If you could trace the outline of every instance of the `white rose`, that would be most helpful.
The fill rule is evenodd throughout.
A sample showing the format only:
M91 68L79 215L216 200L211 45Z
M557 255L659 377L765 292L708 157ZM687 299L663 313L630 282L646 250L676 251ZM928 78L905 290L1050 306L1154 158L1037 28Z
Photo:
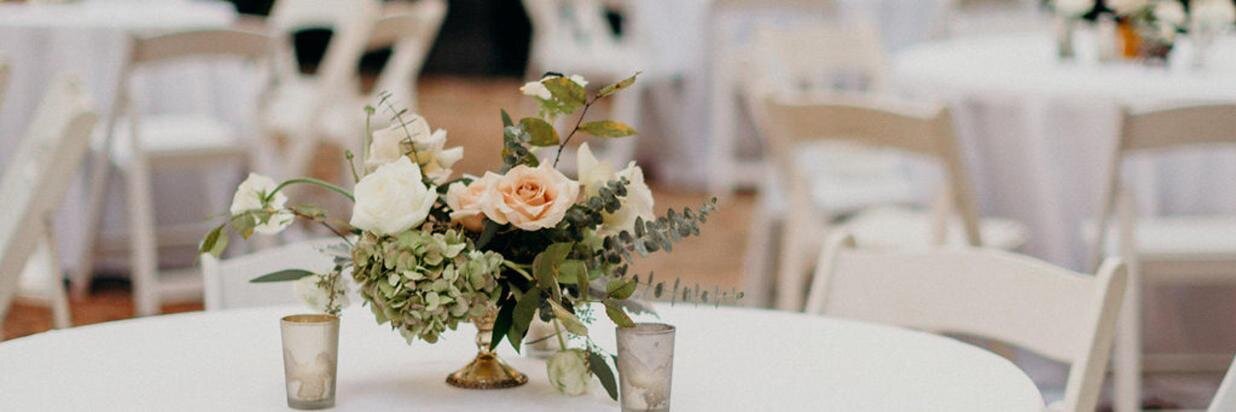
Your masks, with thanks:
M542 163L539 167L533 168L523 165L516 166L504 175L487 173L485 179L492 179L481 204L483 211L488 218L500 224L510 224L523 230L534 231L555 226L562 220L566 212L579 197L579 184L567 178L548 163Z
M627 194L619 198L622 204L621 208L612 214L608 213L603 215L603 223L598 233L604 236L612 235L624 230L633 231L637 218L642 218L646 221L654 219L654 199L651 191L645 181L642 169L632 162L624 169L615 173L609 165L599 162L585 142L579 147L577 155L577 167L581 184L585 186L585 193L589 196L595 195L607 182L624 178L628 179Z
M551 384L561 393L572 396L578 396L587 393L591 377L591 373L588 367L586 352L580 349L570 349L557 352L547 360L547 374Z
M437 199L436 189L424 185L419 168L405 156L394 162L383 165L374 172L364 177L355 185L355 203L350 224L355 227L381 235L393 235L413 227L423 222Z
M444 201L452 211L450 215L452 221L460 223L468 230L476 232L483 230L484 216L482 209L482 203L488 190L493 175L488 175L484 178L474 179L471 183L466 185L461 182L456 182L449 187Z
M543 100L548 100L552 98L551 92L539 81L528 82L521 87L520 90L522 94L539 98Z
M1187 17L1183 6L1178 0L1163 0L1156 2L1152 13L1158 21L1176 27L1182 26L1185 22Z
M1150 0L1110 0L1105 3L1108 7L1115 11L1117 15L1126 16L1138 12L1147 6Z
M274 212L267 221L260 224L254 228L255 232L270 235L277 234L291 225L294 216L289 210L283 209L288 199L282 192L276 193L268 202L264 201L265 197L279 186L273 179L251 172L246 179L239 186L233 198L230 211L233 216L254 210L265 210Z
M1077 18L1091 11L1095 5L1095 0L1054 0L1054 9L1057 14L1063 16Z
M417 162L426 176L436 183L445 183L453 172L451 168L463 155L463 147L444 149L447 133L444 129L438 129L423 139L412 141L416 150Z
M1191 4L1191 12L1194 25L1203 30L1220 29L1231 26L1236 20L1236 8L1230 0L1202 0L1195 3Z
M322 275L314 275L306 276L294 282L293 286L294 292L305 304L316 311L325 312L330 312L330 292L325 288L318 285L324 278ZM336 296L335 307L340 309L349 305L346 286L342 280L342 275L339 282L336 282L335 292Z
M371 171L382 165L397 160L405 155L405 150L402 143L406 140L406 135L401 126L394 125L385 129L373 133L372 140L369 151L369 157L366 161L366 165Z

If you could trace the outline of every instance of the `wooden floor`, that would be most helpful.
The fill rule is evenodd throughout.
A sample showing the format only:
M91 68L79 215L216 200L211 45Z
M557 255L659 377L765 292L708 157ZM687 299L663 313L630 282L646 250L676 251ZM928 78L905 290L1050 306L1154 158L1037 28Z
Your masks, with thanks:
M464 146L466 155L457 168L459 172L478 174L500 162L501 124L498 110L505 107L514 117L530 108L522 105L518 89L521 82L515 79L464 78L457 77L429 77L420 84L420 103L422 112L433 128L442 128L448 130L448 144ZM701 237L686 240L670 254L658 254L650 256L636 267L639 273L655 272L659 279L681 277L686 284L714 285L724 289L738 287L749 216L753 202L751 195L740 195L726 202L703 229ZM80 325L123 319L133 317L133 307L127 282L122 281L98 281L89 296L71 301L73 324ZM19 302L14 304L4 323L3 335L6 340L51 329L51 312L44 307ZM680 209L685 206L695 208L709 197L705 194L663 190L653 184L659 213L670 207ZM181 304L163 308L166 313L201 310L201 304Z

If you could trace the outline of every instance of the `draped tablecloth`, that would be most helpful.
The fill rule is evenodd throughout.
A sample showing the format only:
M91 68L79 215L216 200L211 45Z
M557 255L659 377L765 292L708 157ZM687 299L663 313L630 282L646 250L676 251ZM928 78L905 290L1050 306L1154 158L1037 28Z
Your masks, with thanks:
M945 337L887 326L783 312L682 306L659 308L664 321L676 326L671 405L674 411L807 411L824 410L909 411L1041 411L1045 403L1030 379L1010 362L986 350ZM278 307L152 317L49 332L0 343L0 410L219 410L240 411L283 410L286 405L279 330L280 316L300 311L296 308ZM560 396L547 382L544 361L516 355L505 342L499 351L505 359L530 377L527 385L510 389L481 391L452 388L443 381L447 374L465 364L475 352L471 325L446 334L434 346L419 341L410 345L388 327L375 324L368 308L356 307L345 310L340 329L338 383L336 409L340 411L409 410L456 411L610 411L619 409L594 379L589 393L579 397ZM603 319L590 328L591 339L611 352L615 346L613 325Z
M65 4L0 4L0 53L11 67L7 92L0 99L0 147L12 147L25 136L28 123L50 81L59 73L71 72L80 77L91 92L96 110L106 119L112 108L123 66L128 56L131 36L193 29L225 27L235 21L236 13L232 4L223 1L151 0L96 0ZM134 81L133 98L141 113L205 113L225 120L242 132L250 125L252 107L245 105L253 78L240 64L185 62L166 65L138 74ZM203 180L193 172L155 172L154 185L159 223L201 222L210 213L226 205L213 205L215 209L207 211L202 207ZM70 191L56 219L56 235L66 269L74 269L86 235L81 229L87 217L85 179L80 179ZM103 230L110 233L125 229L122 185L113 184L108 198L109 210ZM0 149L0 171L8 163L10 152ZM106 120L99 122L95 138L101 139ZM215 192L228 190L221 185L204 191Z
M913 47L895 56L894 80L900 90L917 97L941 100L950 104L961 144L984 213L1026 222L1033 234L1025 252L1085 272L1088 247L1079 228L1084 221L1095 219L1117 139L1121 105L1141 106L1158 104L1236 101L1236 38L1223 38L1213 46L1207 66L1191 69L1187 59L1175 59L1166 67L1152 67L1126 62L1105 64L1057 61L1052 37L1034 33L958 39ZM1236 151L1205 150L1173 153L1126 162L1124 175L1135 195L1141 214L1152 215L1236 213ZM1236 332L1227 320L1236 307L1231 288L1190 289L1162 288L1146 291L1147 349L1231 351Z

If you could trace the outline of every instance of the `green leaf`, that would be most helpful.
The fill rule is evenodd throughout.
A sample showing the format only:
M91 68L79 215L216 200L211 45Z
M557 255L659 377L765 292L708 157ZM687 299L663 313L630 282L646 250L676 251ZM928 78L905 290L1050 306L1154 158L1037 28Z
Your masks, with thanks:
M530 144L536 146L554 146L559 144L559 137L557 132L552 125L540 118L532 117L527 117L520 120L520 123L531 137Z
M619 327L632 327L635 325L633 321L623 309L619 306L618 302L611 299L606 299L604 302L607 316Z
M559 265L558 272L558 282L561 284L579 284L582 278L586 284L588 277L586 264L580 260L566 260Z
M560 305L553 301L550 301L556 319L558 319L567 330L573 334L580 336L587 336L588 332L587 327L573 314L568 311Z
M583 87L566 77L556 77L548 79L542 80L542 84L547 88L555 99L567 105L570 111L574 111L574 107L583 106L586 102L586 91Z
M598 98L609 96L621 90L629 87L635 83L637 76L642 72L638 72L630 77L613 84L603 87L598 93Z
M220 256L221 254L226 248L228 241L227 236L223 234L223 229L225 228L225 224L221 224L210 231L205 237L199 247L199 253L208 253L216 257Z
M273 282L292 281L313 275L316 273L306 270L300 269L286 269L267 274L250 280L250 283L262 283Z
M491 333L490 349L495 350L501 341L509 332L512 328L513 322L513 314L517 303L514 299L506 298L500 302L498 313L496 317L494 327Z
M502 121L504 127L508 127L513 126L513 123L510 116L509 115L504 109L500 109Z
M520 351L520 345L540 304L541 298L541 291L535 287L527 291L519 300L514 309L512 320L512 324L510 329L508 339L516 351Z
M541 288L557 295L558 287L558 273L559 267L566 259L574 245L573 243L554 243L549 246L542 252L535 257L532 265L533 275L536 279L538 284Z
M578 127L580 130L597 137L616 138L629 136L637 134L636 130L630 126L621 122L610 120L602 120L600 121L594 121L585 123Z
M245 239L250 238L254 233L256 226L260 224L257 214L262 212L247 212L241 215L235 216L232 219L232 224L233 230L240 234Z
M501 225L489 219L485 219L485 225L481 234L476 242L476 250L482 250L491 241Z
M614 375L605 358L598 354L590 351L588 354L588 362L590 370L599 380L609 396L614 400L618 400L618 391Z
M607 292L610 297L620 300L629 298L636 291L637 282L633 279L627 279L615 278L610 281L607 286Z

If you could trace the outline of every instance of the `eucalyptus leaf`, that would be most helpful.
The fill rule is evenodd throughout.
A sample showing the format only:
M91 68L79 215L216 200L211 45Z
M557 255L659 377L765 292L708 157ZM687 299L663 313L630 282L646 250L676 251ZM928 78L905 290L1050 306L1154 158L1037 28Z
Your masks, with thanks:
M561 284L578 284L582 278L586 281L588 277L587 268L584 262L580 260L568 260L561 263L558 270L558 282Z
M632 127L624 123L611 120L596 121L586 122L579 126L580 130L597 137L616 138L631 136L637 134L636 130Z
M642 72L638 72L630 77L613 84L603 87L598 93L598 98L609 96L621 90L629 87L635 83L637 76Z
M510 116L509 115L504 109L500 109L502 121L504 127L509 127L513 126L513 123Z
M606 299L604 302L607 316L619 327L633 327L635 324L629 316L618 304L617 302L611 299Z
M530 145L545 147L558 145L560 141L558 134L554 127L544 120L536 117L527 117L520 120L520 124L527 132L531 136Z
M199 246L199 253L209 253L217 258L226 247L227 239L223 234L223 231L226 225L222 224L209 231Z
M614 374L604 357L594 352L588 351L588 361L589 367L593 375L595 375L605 389L608 395L614 400L618 400L618 390Z
M250 280L250 283L262 283L275 282L292 281L313 275L316 273L306 270L300 269L286 269L267 274Z
M587 328L577 317L555 302L551 301L551 306L557 320L561 322L564 327L570 332L578 336L587 336L588 332Z

